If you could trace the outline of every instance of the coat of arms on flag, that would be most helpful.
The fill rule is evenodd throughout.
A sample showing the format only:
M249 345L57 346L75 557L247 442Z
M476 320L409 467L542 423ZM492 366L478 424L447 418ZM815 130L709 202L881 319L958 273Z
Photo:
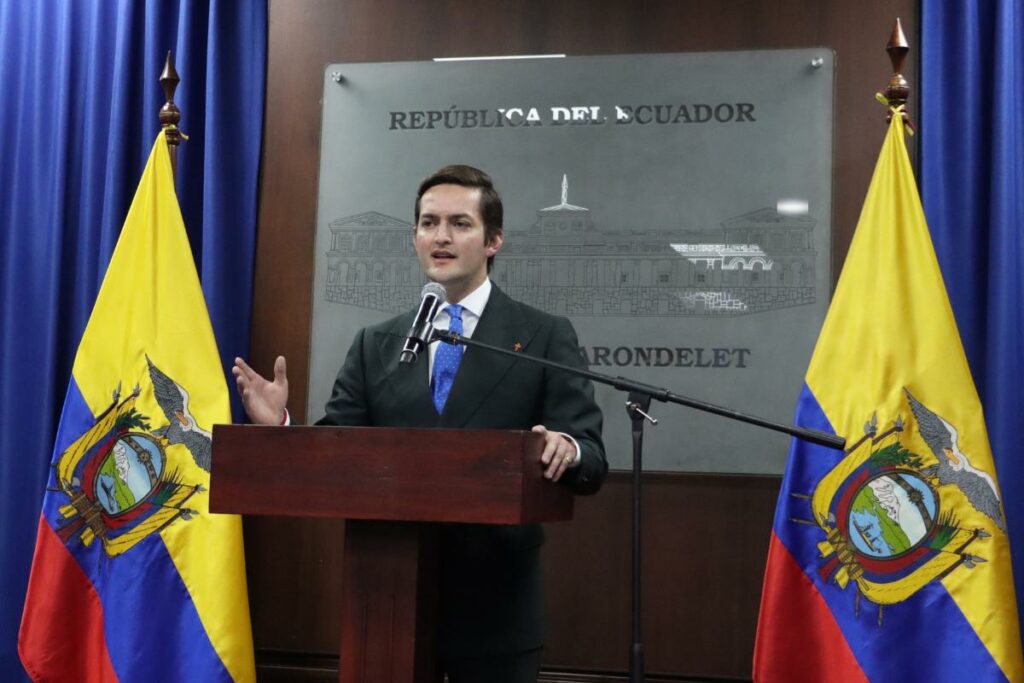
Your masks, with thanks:
M807 501L809 518L793 517L792 522L818 525L824 537L817 545L822 559L818 574L844 589L852 585L855 590L855 610L859 612L861 596L881 607L902 602L926 585L961 566L970 569L987 560L980 542L1005 531L998 491L991 475L973 466L957 444L957 429L928 408L904 388L906 402L902 412L881 426L875 413L864 423L863 434L846 452L846 456L820 480L810 496L791 491L790 496ZM958 512L965 504L989 518L964 524ZM927 446L926 453L919 446L922 439ZM879 624L883 613L879 608Z
M185 483L176 462L177 458L191 456L203 469L209 470L211 434L199 426L188 408L188 392L165 374L147 357L148 375L146 383L162 409L168 424L152 429L153 417L138 412L136 402L142 391L141 385L136 385L131 393L122 399L120 385L114 390L112 403L97 419L93 426L61 453L56 464L58 487L69 499L59 509L64 521L57 529L58 536L66 543L77 540L87 547L98 537L108 558L127 551L144 538L179 519L190 520L197 512L186 505L194 493L206 491L202 483Z

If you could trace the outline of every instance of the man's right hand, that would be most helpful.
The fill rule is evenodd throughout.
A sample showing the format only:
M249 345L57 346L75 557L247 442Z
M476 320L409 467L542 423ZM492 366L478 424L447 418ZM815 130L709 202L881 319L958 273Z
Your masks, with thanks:
M236 385L245 410L251 422L255 424L272 425L279 425L283 423L288 397L288 382L286 374L286 362L284 356L278 356L274 365L274 378L272 382L267 380L256 372L241 358L236 358L232 372L236 379Z

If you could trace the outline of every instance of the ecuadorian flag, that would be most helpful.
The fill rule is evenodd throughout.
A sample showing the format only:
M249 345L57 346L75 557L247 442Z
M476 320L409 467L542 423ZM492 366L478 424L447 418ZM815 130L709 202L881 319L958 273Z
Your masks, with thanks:
M901 112L894 112L851 246L812 358L795 416L799 424L840 434L848 440L845 454L793 440L777 506L765 577L754 657L754 679L762 682L835 681L1024 681L1019 630L1003 506L980 404L964 354L928 232L904 142Z
M255 679L240 518L208 513L210 434L214 423L231 422L227 387L175 193L167 142L162 133L155 142L76 355L56 440L19 637L19 653L26 670L36 681L251 681Z

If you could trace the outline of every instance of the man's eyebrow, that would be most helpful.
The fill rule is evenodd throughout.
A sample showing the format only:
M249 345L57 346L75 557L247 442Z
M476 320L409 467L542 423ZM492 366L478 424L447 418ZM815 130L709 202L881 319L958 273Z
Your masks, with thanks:
M458 219L462 218L473 219L473 215L467 212L459 212L457 213L447 214L448 219ZM421 220L425 218L436 219L440 218L440 214L433 212L421 212L420 217Z

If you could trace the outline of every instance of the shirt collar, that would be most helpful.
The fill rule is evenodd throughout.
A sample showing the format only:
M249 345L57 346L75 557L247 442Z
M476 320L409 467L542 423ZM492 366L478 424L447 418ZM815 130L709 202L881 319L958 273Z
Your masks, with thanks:
M492 283L488 277L481 285L468 295L462 299L459 303L464 309L479 319L489 299L492 289Z

